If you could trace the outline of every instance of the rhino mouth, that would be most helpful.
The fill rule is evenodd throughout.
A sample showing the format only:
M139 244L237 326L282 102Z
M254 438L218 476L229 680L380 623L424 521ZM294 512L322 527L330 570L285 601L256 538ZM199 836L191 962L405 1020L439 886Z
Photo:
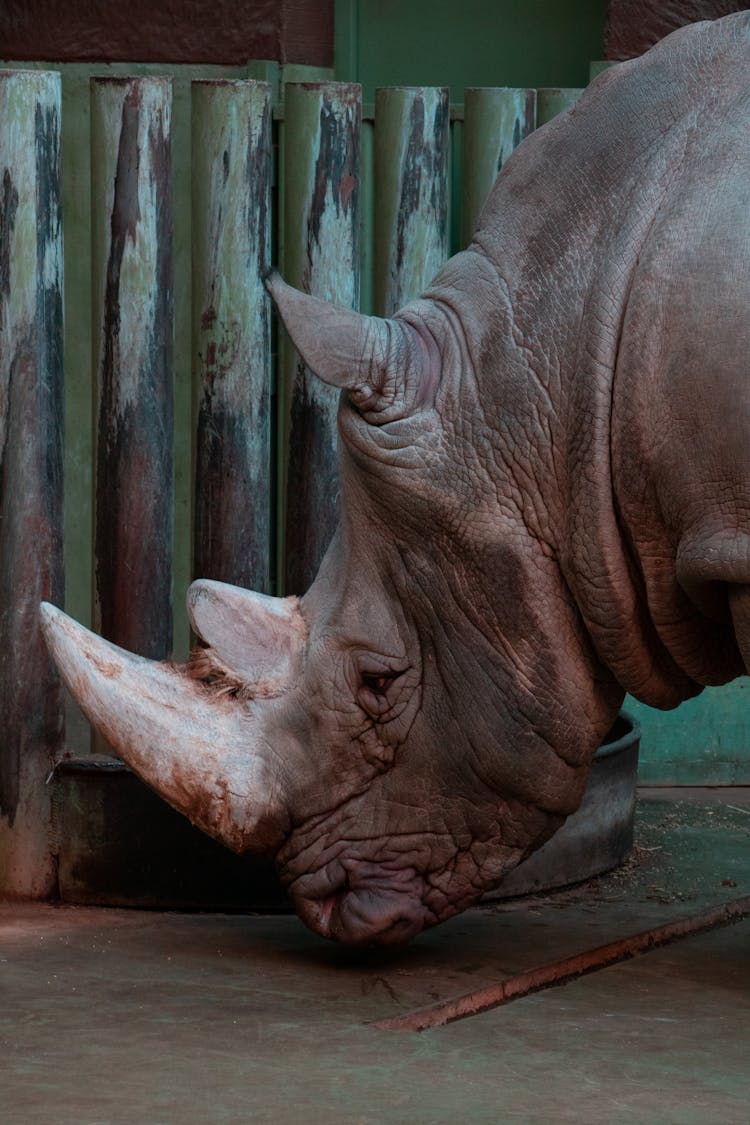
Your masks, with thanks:
M419 892L419 879L413 875L387 875L380 877L359 877L356 871L342 870L335 883L327 874L316 888L307 880L299 880L306 886L289 888L298 916L312 930L323 937L350 945L395 945L407 943L423 929L437 921L426 908Z

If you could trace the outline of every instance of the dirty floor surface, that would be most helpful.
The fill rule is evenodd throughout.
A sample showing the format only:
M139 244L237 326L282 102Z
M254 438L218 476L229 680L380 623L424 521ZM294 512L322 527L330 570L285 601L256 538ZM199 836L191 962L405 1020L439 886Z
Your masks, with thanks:
M549 895L476 908L395 952L351 952L320 941L291 916L192 915L33 905L0 904L0 1122L4 1125L223 1125L227 1123L344 1123L348 1125L541 1122L747 1125L750 1120L750 919L697 936L470 1018L418 1034L378 1030L372 1022L466 993L522 971L750 893L750 789L690 792L645 791L639 805L636 851L625 867L584 886Z

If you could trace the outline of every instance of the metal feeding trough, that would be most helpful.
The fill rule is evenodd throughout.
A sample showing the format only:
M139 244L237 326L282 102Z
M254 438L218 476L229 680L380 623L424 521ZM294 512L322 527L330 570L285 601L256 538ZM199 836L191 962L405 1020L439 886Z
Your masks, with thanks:
M250 855L236 856L197 829L153 793L120 761L99 754L63 761L56 772L55 804L60 845L59 882L61 900L71 903L174 909L284 910L290 907L269 860ZM590 778L581 808L544 847L519 866L489 898L503 898L552 888L585 879L623 861L632 846L636 774L640 728L634 720L623 714L594 758Z
M588 783L581 806L546 844L510 873L500 886L485 896L485 900L495 900L549 890L582 881L612 868L623 862L632 848L639 748L641 732L639 722L623 711L593 759Z

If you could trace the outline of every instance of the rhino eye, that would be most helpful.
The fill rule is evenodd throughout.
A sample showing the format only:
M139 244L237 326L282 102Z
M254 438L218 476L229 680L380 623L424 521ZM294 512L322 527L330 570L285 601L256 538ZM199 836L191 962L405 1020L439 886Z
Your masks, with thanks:
M396 674L362 674L362 685L376 696L381 696L385 695L396 677Z
M398 689L398 684L406 669L370 668L368 671L360 670L360 686L358 694L358 701L361 707L375 719L395 718L394 708L398 708L403 701L401 694Z

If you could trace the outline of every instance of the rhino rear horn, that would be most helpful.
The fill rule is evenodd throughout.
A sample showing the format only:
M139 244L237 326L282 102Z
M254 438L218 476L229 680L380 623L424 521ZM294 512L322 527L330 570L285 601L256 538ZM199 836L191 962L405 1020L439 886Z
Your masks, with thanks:
M369 316L321 300L290 287L275 270L266 278L266 285L287 331L304 362L322 381L348 391L351 403L370 423L379 424L408 416L424 406L434 385L437 365L436 349L427 333L398 316L388 319Z
M217 581L201 579L192 583L187 594L187 608L193 630L208 649L206 656L217 673L222 674L245 686L244 694L253 697L278 695L293 679L296 662L307 636L307 628L296 597L276 598ZM194 668L201 658L200 650L190 657Z

